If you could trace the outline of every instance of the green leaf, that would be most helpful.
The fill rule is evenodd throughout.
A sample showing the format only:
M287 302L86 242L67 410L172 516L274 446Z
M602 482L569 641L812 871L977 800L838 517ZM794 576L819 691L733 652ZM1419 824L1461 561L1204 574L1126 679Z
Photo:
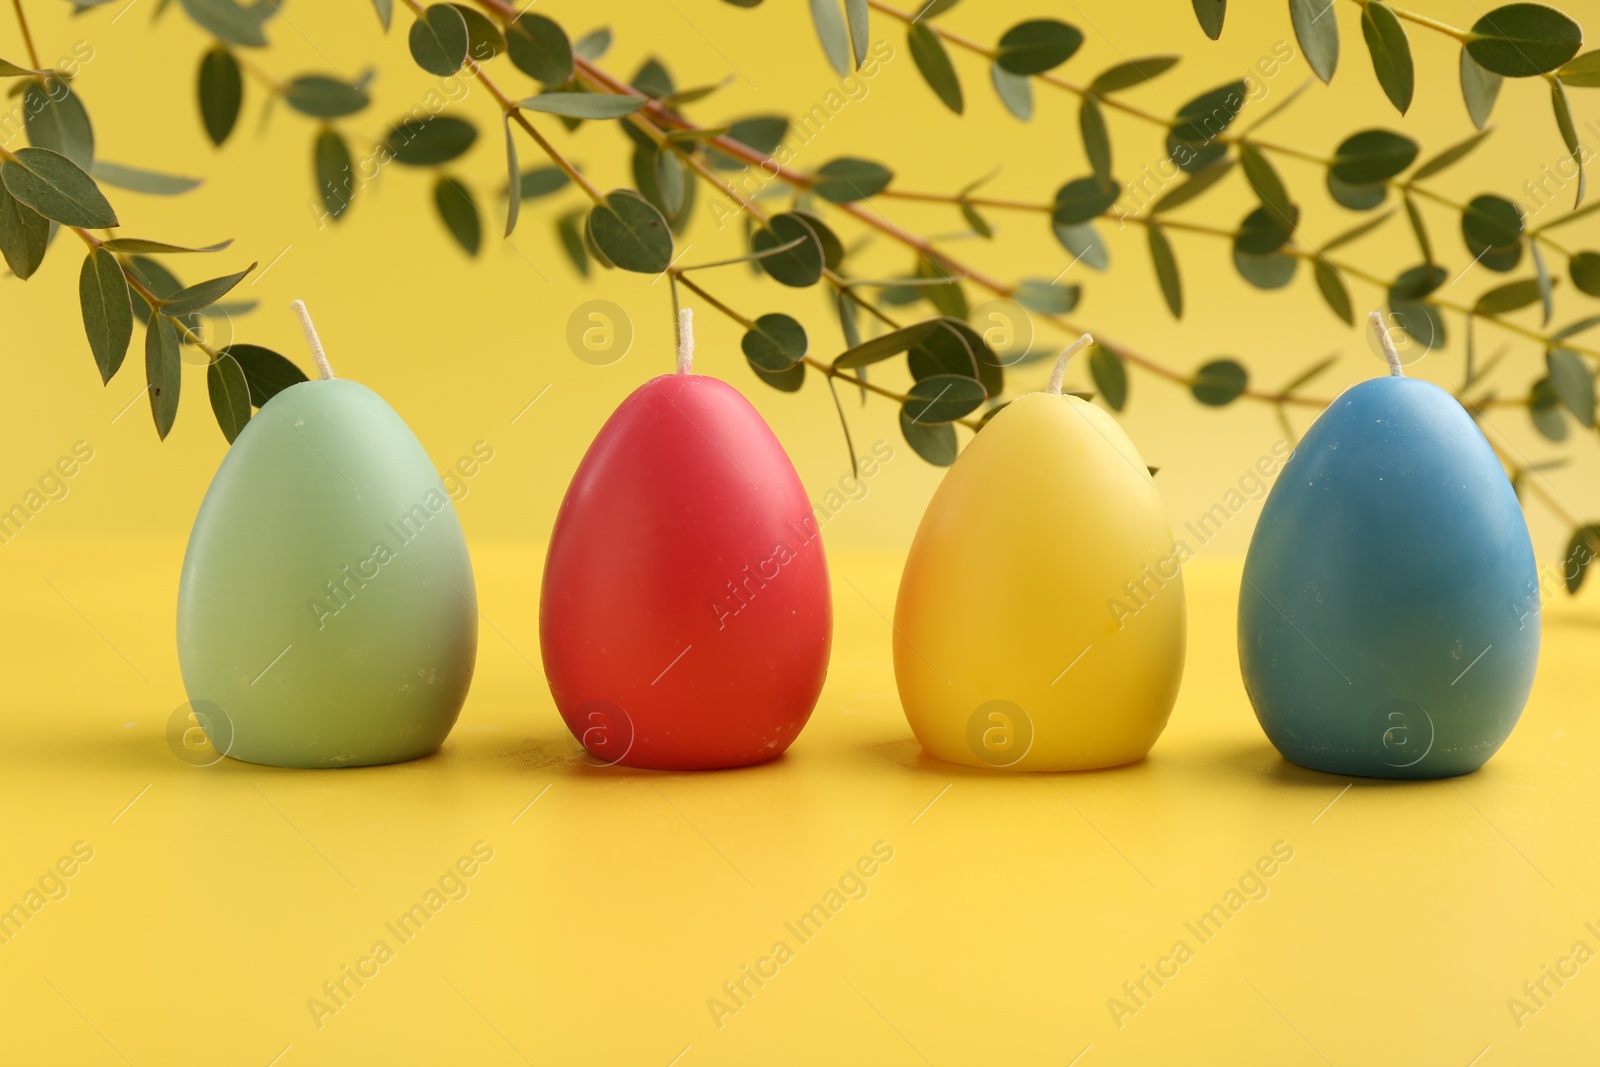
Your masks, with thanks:
M1111 68L1096 77L1089 85L1089 91L1096 94L1103 95L1140 85L1153 79L1176 65L1180 57L1174 54L1159 54L1127 61Z
M339 132L331 128L325 128L319 132L313 146L313 167L317 188L329 217L336 220L348 210L356 190L353 163L347 143Z
M1388 298L1391 303L1407 303L1417 301L1434 292L1448 280L1448 273L1441 267L1431 264L1422 264L1402 271L1390 285L1388 291Z
M750 243L754 252L764 253L800 240L799 244L785 251L764 256L759 262L763 270L775 280L786 286L801 288L816 284L820 280L825 264L825 255L820 239L808 221L793 213L784 213L772 217L768 225L756 231Z
M1091 176L1067 182L1056 194L1052 216L1053 223L1057 228L1073 226L1084 223L1099 216L1114 204L1120 193L1120 187L1112 183L1104 183Z
M1129 391L1129 383L1125 364L1119 355L1107 348L1096 343L1091 345L1089 364L1091 375L1101 399L1114 410L1119 412L1125 409Z
M1353 242L1373 231L1385 223L1393 215L1392 211L1362 223L1334 237L1322 244L1321 251L1326 253Z
M864 367L907 351L919 344L935 330L940 328L942 320L937 318L927 320L894 330L850 348L834 359L833 367L840 370Z
M1413 174L1411 181L1420 181L1438 174L1463 158L1480 145L1491 131L1480 131L1432 157L1421 165Z
M556 221L557 233L563 249L576 270L583 277L589 276L589 258L584 238L585 230L586 210L579 208L566 213L558 217Z
M1192 395L1203 404L1220 407L1231 403L1244 392L1248 384L1248 373L1242 365L1232 359L1219 359L1207 363L1198 370L1190 385Z
M1552 387L1563 404L1587 428L1593 428L1595 424L1596 393L1594 379L1580 356L1566 349L1552 348L1546 352L1547 373Z
M1592 251L1582 251L1574 255L1569 262L1569 273L1574 285L1581 291L1590 296L1600 296L1600 253Z
M48 71L27 68L0 58L0 77L28 77L46 74Z
M769 158L782 142L788 130L788 120L781 116L755 116L730 123L726 137L745 146L764 159ZM743 169L746 165L743 161L708 148L707 157L712 166L721 169Z
M959 451L955 430L950 424L928 425L919 424L912 420L906 407L902 406L899 417L902 433L907 443L917 455L933 465L947 467L954 463Z
M1559 399L1548 377L1533 382L1528 399L1530 417L1537 431L1551 441L1559 442L1566 438L1568 430Z
M1025 308L1047 314L1069 314L1076 307L1081 295L1081 287L1074 285L1062 285L1044 279L1025 279L1017 284L1011 298Z
M959 206L964 219L974 232L986 239L992 239L994 235L993 229L972 204L964 201Z
M145 343L147 390L158 435L163 441L171 429L177 412L181 385L181 373L182 365L179 336L171 320L159 315L153 317L147 327Z
M196 24L223 42L241 47L265 47L268 43L263 31L261 22L234 0L180 0L181 6Z
M1093 269L1103 271L1108 269L1109 263L1108 251L1098 231L1091 222L1072 225L1053 225L1052 230L1058 240L1073 257L1073 263L1081 262Z
M1181 184L1162 195L1151 207L1151 214L1159 214L1171 211L1185 204L1210 188L1230 172L1233 165L1232 159L1224 159L1205 168L1194 172Z
M1515 203L1498 196L1486 194L1473 198L1462 213L1462 230L1468 239L1491 248L1504 248L1520 241L1524 228L1524 220L1520 209Z
M541 15L524 13L505 29L508 56L517 68L534 79L549 85L564 84L572 75L574 63L571 45L565 33L557 23Z
M550 165L537 167L522 173L520 177L520 196L524 202L550 195L566 187L570 181L568 175L557 166Z
M1148 246L1163 297L1174 318L1181 319L1183 311L1183 295L1179 271L1175 256L1167 237L1159 226L1152 224L1147 227ZM1119 411L1121 405L1114 405Z
M832 203L846 203L870 197L886 188L893 178L893 172L881 164L860 158L844 157L829 162L818 169L813 178L812 191Z
M1404 171L1417 157L1419 148L1416 142L1399 134L1381 129L1372 129L1359 132L1347 138L1336 149L1329 172L1347 185L1364 185L1386 181Z
M1556 76L1565 84L1575 87L1600 87L1600 50L1595 50L1578 56L1566 63L1556 72Z
M224 143L234 128L242 106L243 92L242 71L236 59L225 45L219 44L203 55L198 77L198 99L203 125L211 142L218 147Z
M867 0L844 0L844 4L852 43L855 66L858 70L867 57L870 41L869 5Z
M1361 21L1363 35L1373 62L1374 71L1381 86L1393 105L1403 114L1408 110L1414 93L1414 68L1408 40L1400 20L1388 6L1376 0L1365 3Z
M64 225L91 228L106 228L119 226L116 214L91 178L76 164L65 156L44 148L30 147L18 150L13 157L0 166L0 178L13 197L46 218Z
M1194 12L1199 23L1206 36L1214 41L1219 39L1222 32L1226 11L1226 0L1191 0Z
M606 204L594 206L589 216L588 229L598 249L617 267L639 273L661 273L671 264L673 243L666 221L653 205L635 191L620 189L606 195Z
M1499 286L1480 295L1473 306L1473 314L1504 314L1532 305L1540 300L1540 283L1536 278L1519 280Z
M1254 145L1242 141L1239 146L1240 152L1240 161L1247 179L1262 203L1278 220L1292 228L1298 217L1298 210L1293 204L1286 189L1276 171L1264 155Z
M103 383L108 382L121 366L130 344L133 326L133 314L129 288L114 254L103 247L90 251L80 271L79 294L84 328Z
M631 83L633 87L652 99L661 100L671 95L676 89L671 75L660 61L652 57L646 60L634 76Z
M17 278L25 280L31 276L42 262L48 247L51 225L49 221L11 195L4 185L0 183L0 253Z
M964 99L958 76L940 38L924 22L918 21L910 25L908 31L908 46L915 64L924 79L943 103L955 113L962 114L964 107Z
M261 346L246 344L233 344L222 350L223 354L232 358L242 370L248 385L250 403L259 408L263 406L281 391L291 386L309 380L304 372L291 361L274 351Z
M1552 333L1550 337L1552 341L1562 340L1588 330L1600 324L1600 316L1592 316L1570 324Z
M988 394L997 394L1004 388L1000 359L974 327L962 319L948 316L941 320L940 326L910 350L906 364L914 380L920 381L942 375L953 375L978 381Z
M1272 290L1287 286L1293 280L1299 260L1280 251L1264 255L1252 255L1234 247L1233 252L1233 261L1237 271L1253 287L1265 290Z
M1419 246L1420 251L1425 261L1431 264L1434 260L1433 252L1424 221L1419 209L1409 192L1404 192L1402 198L1408 220Z
M822 251L824 266L831 270L839 270L845 255L845 250L839 238L818 215L808 211L797 210L792 213L801 219L810 228ZM800 239L798 232L795 239ZM926 261L919 259L919 263Z
M1313 260L1314 277L1319 291L1328 307L1349 326L1355 324L1351 299L1348 288L1339 272L1328 262L1319 256Z
M519 218L522 198L522 186L516 144L513 136L509 115L505 123L505 146L508 178L507 185L507 193L508 199L506 221L503 235L508 238L512 235Z
M571 45L575 56L594 62L602 58L610 49L612 42L612 33L609 27L602 27L585 35Z
M151 195L172 196L189 192L203 184L201 179L166 174L102 160L97 160L89 172L98 182Z
M1289 0L1290 15L1296 37L1302 51L1316 76L1325 83L1330 83L1336 69L1339 53L1339 38L1337 20L1333 13L1334 0Z
M798 364L784 371L772 373L750 363L751 370L766 384L783 392L797 392L803 387L806 377L806 369L804 365Z
M1017 24L1002 34L994 61L1004 69L1014 74L1027 76L1041 74L1054 68L1069 59L1083 45L1084 35L1075 27L1054 19L1032 19Z
M992 64L990 68L991 81L1002 103L1012 115L1024 122L1030 121L1033 114L1033 97L1031 80L1027 77L1010 73L996 64Z
M408 38L411 55L418 66L430 73L443 77L450 76L460 69L466 60L469 41L466 23L460 12L448 3L431 4L412 24Z
M987 396L982 384L973 378L955 374L935 374L915 382L908 391L908 398L903 408L912 422L921 425L948 423L965 416L982 405Z
M620 118L638 111L650 102L647 98L639 96L582 92L549 92L520 100L517 105L526 110L554 114L573 118L602 120Z
M434 187L434 200L438 214L456 243L470 256L476 256L481 246L482 229L480 215L470 189L454 178L442 176Z
M1562 561L1563 565L1562 572L1569 594L1576 594L1581 587L1588 569L1593 565L1600 551L1600 525L1589 524L1575 530L1569 540L1566 553Z
M322 75L302 75L291 80L284 89L283 98L287 105L300 113L317 118L337 118L357 113L369 105L370 99L365 89L344 79Z
M1331 197L1339 204L1351 210L1359 211L1372 210L1382 205L1387 195L1387 184L1382 182L1367 184L1348 184L1340 180L1330 168L1326 176L1326 186Z
M43 84L31 82L24 88L24 122L30 144L53 151L65 156L86 170L92 166L95 147L94 135L88 115L81 101L64 80L53 76L44 79Z
M208 365L207 383L210 402L219 427L230 444L236 440L251 416L250 390L244 372L234 358L224 353Z
M1428 349L1442 348L1447 341L1444 322L1437 309L1430 304L1419 302L1390 302L1391 318L1406 334Z
M385 32L389 30L392 24L393 0L371 0Z
M434 166L456 159L470 149L477 137L477 129L471 122L450 115L440 114L421 120L405 120L392 127L385 139L385 144L396 162L411 166Z
M1530 77L1556 70L1577 54L1583 39L1581 26L1563 13L1538 3L1515 3L1494 9L1481 17L1472 27L1465 46L1476 62L1489 71L1508 77Z
M1097 100L1092 94L1086 94L1082 99L1079 112L1079 123L1085 151L1096 180L1103 185L1113 185L1112 170L1112 148L1106 124Z
M829 63L840 76L847 75L851 70L851 46L845 22L840 10L838 0L810 0L810 8L816 29Z
M162 310L165 315L180 317L203 309L219 300L236 286L257 265L253 263L248 268L234 274L205 281L182 289L163 300Z
M1247 82L1239 80L1208 91L1187 102L1178 111L1171 132L1172 137L1193 148L1208 146L1235 120L1247 101Z
M800 363L807 351L808 341L804 328L793 318L783 313L770 313L760 316L742 338L741 347L748 360L757 368L771 372L782 372Z
M1543 258L1538 242L1529 240L1528 245L1536 271L1536 282L1538 286L1543 313L1541 325L1547 327L1553 313L1553 290L1555 282L1552 278Z
M1573 160L1577 173L1577 187L1574 209L1581 205L1586 191L1586 175L1584 170L1585 150L1579 140L1574 120L1563 84L1560 80L1552 79L1550 83L1553 109L1564 142Z
M182 287L181 282L169 271L157 261L140 255L131 255L125 265L130 273L160 300L177 293ZM148 325L153 310L138 291L134 290L131 295L136 321Z
M1265 256L1276 252L1289 241L1298 218L1298 209L1291 206L1292 217L1286 221L1278 216L1272 209L1263 206L1252 210L1241 223L1235 238L1234 245L1236 252L1252 256Z
M1484 130L1495 105L1502 82L1501 76L1485 69L1474 60L1467 48L1463 47L1460 53L1459 76L1463 98L1471 119L1478 130Z
M506 45L505 39L496 24L481 12L462 3L450 3L462 17L468 32L468 55L476 61L482 63L505 51Z

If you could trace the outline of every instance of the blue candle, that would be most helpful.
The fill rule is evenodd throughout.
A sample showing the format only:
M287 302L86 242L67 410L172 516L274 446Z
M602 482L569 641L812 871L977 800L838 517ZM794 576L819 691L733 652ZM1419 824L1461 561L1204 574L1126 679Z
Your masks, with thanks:
M1285 758L1304 767L1340 774L1388 778L1441 778L1475 771L1504 743L1520 714L1532 684L1539 646L1540 604L1533 550L1519 503L1495 454L1473 421L1450 394L1427 382L1406 378L1377 313L1372 322L1390 362L1391 376L1361 383L1344 392L1311 426L1266 501L1248 552L1241 589L1238 634L1243 679L1261 726Z

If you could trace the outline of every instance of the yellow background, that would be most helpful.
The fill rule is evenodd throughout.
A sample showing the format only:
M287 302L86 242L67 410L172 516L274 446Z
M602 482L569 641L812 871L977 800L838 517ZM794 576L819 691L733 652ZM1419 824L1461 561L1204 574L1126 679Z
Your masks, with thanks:
M457 505L474 549L484 621L478 680L443 754L412 765L327 775L181 763L167 748L168 716L183 702L172 638L176 577L189 524L224 449L193 366L174 433L158 443L140 392L141 352L102 390L77 318L75 242L62 239L33 280L0 284L8 379L1 397L0 504L9 506L80 439L96 456L0 555L5 587L0 905L19 899L80 839L96 854L0 955L0 1045L9 1059L109 1063L559 1062L1067 1062L1552 1063L1593 1047L1600 978L1589 965L1519 1031L1505 1002L1600 923L1592 647L1600 612L1594 593L1548 605L1545 656L1524 724L1487 769L1462 782L1401 786L1327 778L1284 765L1259 732L1237 679L1232 604L1254 504L1189 569L1192 651L1174 720L1145 765L1102 774L1016 778L965 772L921 757L893 695L888 628L900 558L939 475L899 445L892 404L846 405L858 445L889 439L898 454L827 527L839 615L831 680L809 729L779 764L725 775L671 776L594 770L574 759L538 671L536 605L543 543L568 478L596 429L627 392L672 363L666 283L617 272L580 284L558 251L550 215L583 202L576 190L529 204L518 234L468 262L431 216L431 175L389 167L338 226L317 229L309 167L314 123L278 107L262 128L257 84L229 146L212 150L194 112L194 72L206 39L174 9L152 27L153 0L70 19L61 3L27 4L45 63L85 40L95 51L78 80L104 159L205 177L200 190L171 201L111 190L127 235L235 246L218 256L170 261L187 281L261 261L238 334L309 364L285 305L307 299L339 374L366 382L404 415L442 470L483 440L496 450ZM1271 388L1329 352L1343 355L1321 393L1380 371L1364 342L1322 307L1305 272L1278 294L1246 289L1216 239L1176 234L1190 311L1176 324L1159 303L1141 232L1109 233L1113 273L1088 276L1078 322L1181 369L1231 354ZM896 25L877 18L896 55L796 162L804 169L850 153L890 163L902 189L950 192L1001 165L989 195L1041 202L1086 170L1073 97L1036 86L1037 118L1023 127L1000 110L979 63L958 53L969 112L958 120L920 82ZM801 4L553 2L540 7L576 35L606 23L618 34L607 68L622 76L659 51L682 85L733 79L692 114L707 124L754 112L805 111L835 84ZM1179 51L1183 64L1128 99L1165 113L1293 39L1284 4L1235 2L1221 43L1203 39L1185 3L1094 3L1064 13L1089 39L1064 72L1081 80L1129 55ZM1264 408L1201 409L1180 388L1136 373L1124 426L1152 465L1175 528L1216 503L1282 434ZM1434 151L1469 134L1448 41L1417 30L1417 103L1403 120L1383 100L1360 44L1354 4L1341 4L1342 67L1262 132L1318 153L1365 125L1402 129ZM291 4L258 62L277 76L377 66L376 106L347 126L375 138L434 84L406 56L403 10L385 38L366 3ZM817 500L849 472L831 401L815 379L798 396L767 391L744 366L735 325L702 308L698 368L734 382L759 404ZM1542 83L1507 83L1491 141L1432 185L1455 198L1515 190L1563 154ZM496 859L321 1030L305 1004L480 839ZM896 859L721 1030L706 1005L880 839ZM1296 859L1121 1030L1106 1005L1280 839ZM1037 215L990 213L1000 238L951 246L990 274L1053 277L1068 261ZM787 309L807 322L816 355L843 347L817 291L782 290L736 266L701 276L746 315ZM563 338L573 308L599 296L625 307L638 332L629 356L604 369L577 360ZM492 217L503 166L492 101L477 88L460 106L484 132L458 166ZM626 183L626 141L599 123L574 136L538 119L605 189ZM1359 220L1326 200L1319 167L1281 162L1318 242ZM1583 519L1596 512L1594 439L1580 436L1551 489ZM1383 276L1419 259L1399 218L1345 254ZM985 42L1040 5L969 2L942 21ZM1156 129L1113 114L1118 173L1162 158ZM738 253L735 227L717 232L703 194L686 263ZM959 229L953 209L879 200L896 225L927 234ZM1490 436L1536 460L1556 454L1514 412L1495 415ZM1233 178L1185 216L1230 225L1252 202ZM1541 353L1519 341L1492 380L1506 394L1525 389ZM877 274L908 270L910 254L877 238L861 258ZM1449 263L1466 264L1455 218L1424 206ZM1445 383L1459 376L1460 341L1410 371ZM1567 532L1532 506L1537 553L1553 559ZM1270 83L1269 102L1310 76L1298 57ZM1475 5L1435 0L1427 13L1465 26ZM0 55L24 61L10 14L0 15ZM1562 233L1570 247L1600 243L1592 218ZM1564 285L1558 322L1594 312ZM1597 94L1576 90L1579 125L1600 115ZM1504 278L1477 270L1459 284L1471 296ZM528 84L501 60L490 71L519 92ZM1012 387L1037 388L1048 372L1035 364ZM1355 282L1358 309L1381 295ZM1485 353L1509 338L1482 329Z

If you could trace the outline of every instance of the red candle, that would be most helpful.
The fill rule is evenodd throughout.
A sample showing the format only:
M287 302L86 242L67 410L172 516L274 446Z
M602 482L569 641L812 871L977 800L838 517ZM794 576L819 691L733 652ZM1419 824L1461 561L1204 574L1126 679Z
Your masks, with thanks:
M602 428L574 474L556 519L544 572L540 616L542 655L553 697L568 727L595 759L633 767L676 770L723 768L761 763L781 755L805 725L823 685L831 641L831 601L825 557L811 506L791 462L768 426L741 393L720 380L691 373L690 311L683 309L678 373L651 379L627 398Z

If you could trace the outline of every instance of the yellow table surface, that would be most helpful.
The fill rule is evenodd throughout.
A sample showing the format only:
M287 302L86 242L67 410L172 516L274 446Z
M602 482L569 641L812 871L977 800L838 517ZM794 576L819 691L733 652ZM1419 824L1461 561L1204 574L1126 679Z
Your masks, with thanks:
M1336 778L1286 765L1258 729L1238 679L1233 627L1238 562L1202 560L1188 568L1190 644L1185 684L1170 725L1145 763L1102 773L1018 777L964 770L923 757L895 700L888 626L900 561L863 556L833 560L837 623L831 675L813 720L785 758L759 769L686 775L593 768L575 758L537 666L538 546L475 545L483 624L477 678L458 727L436 757L394 767L325 772L182 763L165 740L169 716L183 703L172 633L180 544L36 540L7 546L0 904L40 904L0 948L0 1061L84 1064L621 1063L655 1067L761 1063L1004 1064L1535 1064L1595 1062L1600 1004L1600 879L1595 674L1600 598L1550 602L1535 693L1512 740L1482 771L1460 780L1406 785ZM893 857L856 882L845 876L878 844ZM1274 847L1293 857L1231 898ZM493 857L457 881L444 876L476 847ZM790 927L819 903L827 920L804 941ZM1217 904L1227 919L1204 941L1190 928ZM392 927L418 903L427 917L402 940ZM71 878L48 877L63 855ZM1544 979L1539 1002L1522 987Z

